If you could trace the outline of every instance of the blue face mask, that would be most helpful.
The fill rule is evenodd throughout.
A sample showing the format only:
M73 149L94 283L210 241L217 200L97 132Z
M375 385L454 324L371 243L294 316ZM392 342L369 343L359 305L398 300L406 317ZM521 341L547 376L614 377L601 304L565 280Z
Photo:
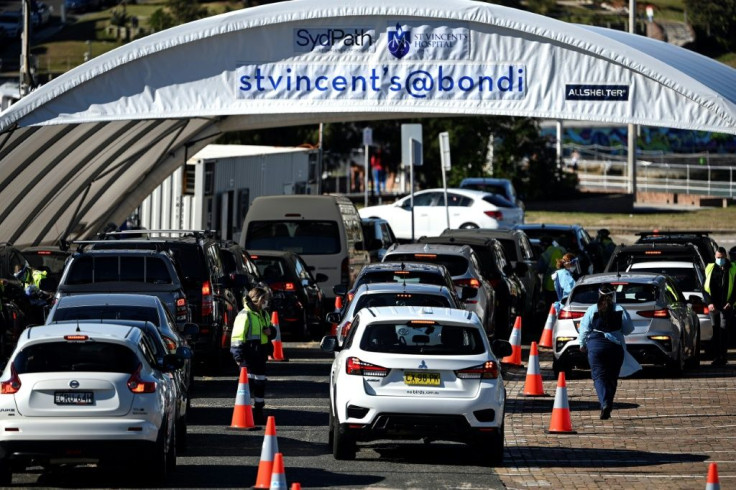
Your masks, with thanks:
M720 268L721 267L725 265L725 258L716 258L715 260L716 266L717 264Z

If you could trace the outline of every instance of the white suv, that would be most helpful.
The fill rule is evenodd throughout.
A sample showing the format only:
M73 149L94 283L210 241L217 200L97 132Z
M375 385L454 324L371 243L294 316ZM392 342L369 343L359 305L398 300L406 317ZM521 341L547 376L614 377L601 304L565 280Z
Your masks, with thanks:
M330 417L329 440L335 459L353 459L356 454L356 442L383 439L414 439L456 441L468 443L478 448L490 464L502 463L504 443L504 419L506 395L498 357L509 355L512 349L507 341L495 340L492 350L482 325L474 313L456 309L406 306L394 307L363 308L355 317L343 347L338 346L335 336L327 336L322 341L322 350L337 353L331 369L330 390Z
M21 335L0 380L0 485L10 485L13 472L23 471L29 466L53 467L58 464L125 464L132 458L146 469L139 474L146 475L152 485L164 483L167 472L174 469L176 464L176 388L169 372L181 366L182 359L169 353L160 363L156 358L154 345L141 328L122 325L75 323L50 325L28 328Z

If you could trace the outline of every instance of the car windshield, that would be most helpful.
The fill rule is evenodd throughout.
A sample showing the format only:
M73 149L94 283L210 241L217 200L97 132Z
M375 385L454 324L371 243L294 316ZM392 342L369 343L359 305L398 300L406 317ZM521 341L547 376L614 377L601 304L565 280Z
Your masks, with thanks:
M448 270L451 276L457 276L465 274L468 270L468 261L465 257L457 255L449 255L426 253L398 253L387 256L387 260L396 261L427 262L435 264L444 265Z
M17 374L52 372L110 372L131 374L135 372L140 362L134 352L122 345L104 342L85 342L81 343L65 342L47 342L28 346L20 351L16 356L13 362Z
M507 199L499 194L489 194L485 196L484 195L483 200L498 207L511 208L516 206Z
M270 284L276 281L283 280L287 274L286 269L286 265L282 259L275 257L268 257L259 255L257 256L251 256L251 258L255 264L259 272L261 277L266 283Z
M82 256L72 262L66 281L68 285L75 285L106 282L140 282L152 284L169 284L173 282L165 263L160 257L108 256Z
M506 191L502 184L496 184L477 182L478 183L472 182L474 183L465 183L463 186L464 189L467 189L483 191L491 193L505 195Z
M360 341L360 348L365 351L417 355L471 355L485 353L485 347L478 329L470 327L409 322L401 324L387 323L376 323L366 326Z
M635 304L655 301L657 296L657 287L651 284L631 283L618 283L614 286L616 293L616 303L621 304ZM598 292L602 284L584 284L574 288L571 295L571 303L575 303L590 304L597 303L599 294Z
M48 268L53 273L59 274L62 273L64 268L67 257L67 255L62 254L35 252L23 252L28 262L32 268L39 270L43 268Z
M446 297L438 295L407 293L372 293L368 294L364 294L359 297L354 312L366 307L395 306L419 306L442 307L452 307Z
M694 268L684 268L664 267L650 266L652 267L640 268L632 268L632 272L648 272L670 276L682 291L692 292L701 290L696 279L696 274Z
M159 325L159 319L156 309L149 307L117 305L101 305L97 306L61 307L56 309L52 318L49 319L50 322L59 322L79 320L131 320L148 321L158 327Z
M354 287L355 288L363 284L368 284L386 282L393 282L410 284L415 283L441 285L446 285L445 277L441 274L424 271L402 270L377 270L365 272L359 278Z
M578 249L578 242L574 230L563 231L540 228L535 228L527 229L523 229L530 238L535 239L540 239L545 236L549 236L556 242L567 250L574 250Z
M302 255L317 255L338 254L341 250L339 230L337 222L333 221L301 220L284 221L253 221L249 224L246 236L245 248L257 250L278 250L289 251Z

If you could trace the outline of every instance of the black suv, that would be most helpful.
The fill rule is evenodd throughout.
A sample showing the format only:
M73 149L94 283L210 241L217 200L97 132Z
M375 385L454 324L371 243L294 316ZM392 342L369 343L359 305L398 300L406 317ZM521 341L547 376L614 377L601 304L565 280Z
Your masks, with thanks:
M681 244L661 243L663 244L651 243L646 244L622 245L617 246L612 255L606 268L605 272L622 272L627 271L629 266L633 263L647 261L686 261L691 262L703 272L705 269L705 263L697 247L691 243Z
M706 264L715 262L715 253L718 247L717 243L709 236L709 232L703 231L653 231L651 232L644 232L636 233L639 237L635 243L640 244L652 244L675 243L681 244L688 243L694 244L698 249L702 258Z
M523 230L528 236L532 244L536 247L535 252L537 257L542 253L540 239L545 236L549 236L567 251L575 254L579 260L582 274L590 274L596 272L601 272L606 265L598 247L585 229L579 225L537 224L520 224L513 228Z
M243 298L250 290L259 283L263 285L261 275L256 265L250 258L249 254L239 244L232 241L220 241L220 255L224 272L236 297L239 310L243 308Z
M196 361L206 362L211 370L218 371L224 358L228 358L231 327L238 312L237 291L247 279L236 274L227 275L222 265L219 242L213 233L200 230L137 230L129 232L116 232L104 234L99 237L104 241L94 243L94 249L149 249L169 251L173 257L183 284L191 314L191 321L199 326L199 334L194 347ZM149 237L144 239L124 239L127 234L143 235Z
M526 298L526 289L512 267L507 261L503 247L497 239L478 236L461 235L443 235L439 237L420 237L419 243L454 245L469 245L476 253L483 277L490 283L496 293L495 298L495 331L499 338L508 338L514 321L517 316L527 316L524 310ZM532 318L526 318L528 322Z

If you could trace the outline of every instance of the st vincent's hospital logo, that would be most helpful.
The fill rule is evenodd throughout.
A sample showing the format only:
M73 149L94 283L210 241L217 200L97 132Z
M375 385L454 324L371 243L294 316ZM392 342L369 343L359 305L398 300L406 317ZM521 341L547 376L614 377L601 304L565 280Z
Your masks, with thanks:
M396 26L396 30L388 30L388 48L390 53L394 56L399 59L403 58L409 52L411 45L410 39L411 31L410 29L402 29L401 25L397 23Z

